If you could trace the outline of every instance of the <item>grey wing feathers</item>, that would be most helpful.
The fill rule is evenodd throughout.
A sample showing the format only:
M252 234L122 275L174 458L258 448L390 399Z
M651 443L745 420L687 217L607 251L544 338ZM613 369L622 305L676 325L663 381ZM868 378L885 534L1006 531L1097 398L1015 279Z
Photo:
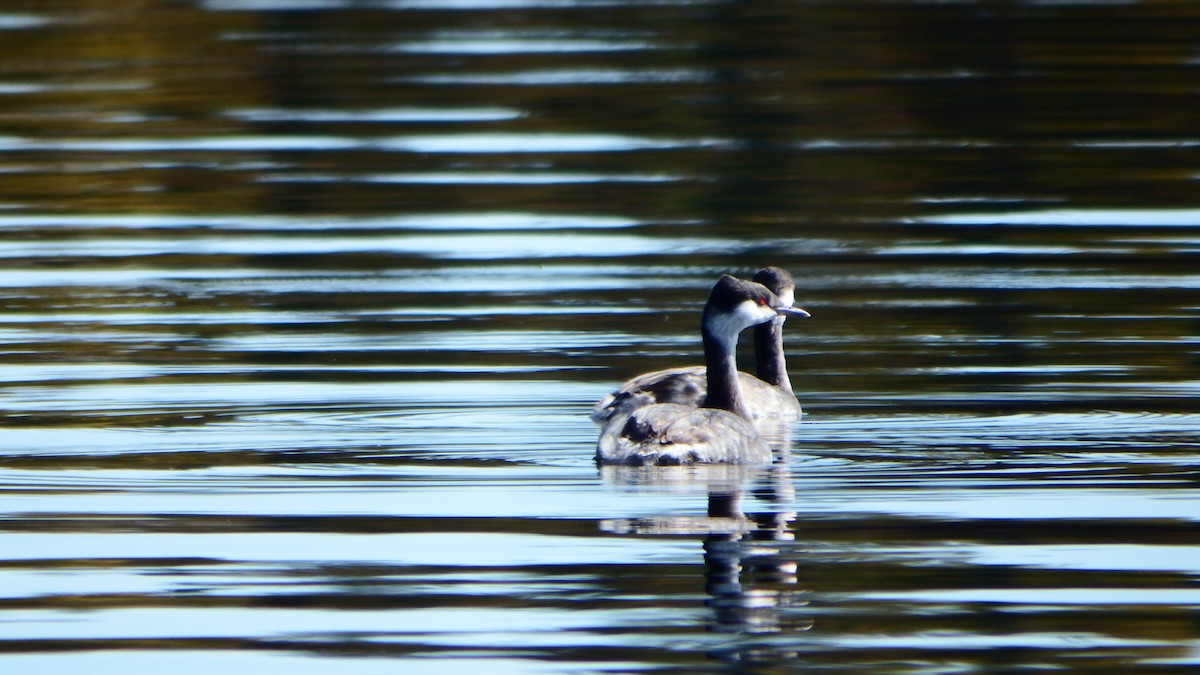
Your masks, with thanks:
M664 370L645 374L632 379L615 392L604 397L594 408L591 417L594 422L602 426L615 419L632 414L635 410L652 404L669 403L695 408L702 405L707 392L706 369L702 366ZM795 396L744 372L739 372L739 383L747 406L755 423L762 421L773 424L793 421L801 416L801 407Z
M603 425L613 419L627 415L640 408L657 403L673 403L695 408L702 404L706 394L707 387L705 366L663 370L644 374L632 379L615 392L604 397L594 408L591 418L596 424Z

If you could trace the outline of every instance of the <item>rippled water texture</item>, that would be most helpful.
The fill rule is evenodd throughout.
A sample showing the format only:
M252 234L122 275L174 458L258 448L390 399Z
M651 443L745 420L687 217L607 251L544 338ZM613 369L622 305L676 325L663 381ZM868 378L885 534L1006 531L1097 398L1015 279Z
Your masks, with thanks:
M532 673L1023 672L1027 670L1193 673L1200 664L1200 190L1200 7L1191 3L626 0L9 0L0 11L0 665L3 673ZM637 372L701 362L696 322L708 288L723 271L746 275L768 263L794 271L809 318L787 323L788 366L807 414L773 468L604 469L594 467L591 403Z

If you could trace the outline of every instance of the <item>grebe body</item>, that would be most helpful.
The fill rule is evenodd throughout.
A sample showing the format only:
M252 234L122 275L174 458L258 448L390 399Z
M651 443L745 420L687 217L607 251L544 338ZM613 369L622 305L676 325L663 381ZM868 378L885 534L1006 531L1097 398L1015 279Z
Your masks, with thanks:
M802 409L793 392L786 366L782 333L786 315L780 314L769 321L754 326L756 376L741 372L737 373L750 421L760 428L775 429L802 417ZM694 408L703 404L707 391L706 366L692 366L655 371L635 377L597 403L591 415L594 422L603 426L615 418L628 416L639 408L658 403L673 403ZM756 273L753 280L769 289L786 305L794 305L795 281L791 274L779 267L766 267Z
M705 382L704 394L699 406L664 402L614 410L604 421L597 447L596 461L601 464L664 465L699 463L757 464L771 462L772 454L768 443L751 421L752 416L743 393L735 359L738 336L745 328L773 321L779 315L809 316L806 311L787 304L763 285L724 275L714 287L703 312L701 330L706 364L702 371Z

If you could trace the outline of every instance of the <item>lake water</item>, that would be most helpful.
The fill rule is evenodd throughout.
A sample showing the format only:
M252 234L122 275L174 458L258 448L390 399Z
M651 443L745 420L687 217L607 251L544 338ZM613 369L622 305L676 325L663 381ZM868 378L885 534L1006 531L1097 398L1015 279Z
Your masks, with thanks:
M3 673L679 673L1196 672L1200 646L1200 5L1174 2L995 2L715 0L9 0L0 13L0 662ZM637 372L701 362L697 314L719 273L746 275L769 263L792 270L811 318L787 323L791 378L807 413L771 470L596 470L591 403Z

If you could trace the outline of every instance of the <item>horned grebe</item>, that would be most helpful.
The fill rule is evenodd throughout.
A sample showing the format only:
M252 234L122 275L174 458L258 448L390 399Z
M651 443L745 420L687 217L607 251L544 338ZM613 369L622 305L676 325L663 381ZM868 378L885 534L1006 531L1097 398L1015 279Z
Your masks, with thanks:
M750 422L750 413L743 398L735 358L737 341L741 331L751 326L770 322L780 315L808 316L807 312L784 302L763 285L723 275L713 288L703 313L701 331L705 357L706 394L700 407L671 403L654 403L612 416L601 430L595 461L601 464L664 465L698 463L769 463L772 458L770 446Z
M787 316L779 315L770 322L754 326L754 339L755 371L758 379L786 395L782 397L775 397L771 402L778 402L777 413L779 418L797 419L802 413L801 407L794 394L787 369L783 343L783 326ZM795 279L789 272L778 267L765 267L754 274L753 281L762 284L773 292L787 305L795 304Z
M783 347L782 330L786 315L777 315L772 321L755 326L754 335L756 370L757 378L744 372L737 373L751 421L760 426L774 428L798 419L803 411L793 392L787 370ZM629 415L636 409L656 403L674 403L697 408L703 403L707 389L705 366L695 366L661 370L637 376L596 404L592 414L593 421L602 426L612 419ZM766 267L755 273L753 280L765 286L789 306L795 302L795 280L789 272L777 267Z

